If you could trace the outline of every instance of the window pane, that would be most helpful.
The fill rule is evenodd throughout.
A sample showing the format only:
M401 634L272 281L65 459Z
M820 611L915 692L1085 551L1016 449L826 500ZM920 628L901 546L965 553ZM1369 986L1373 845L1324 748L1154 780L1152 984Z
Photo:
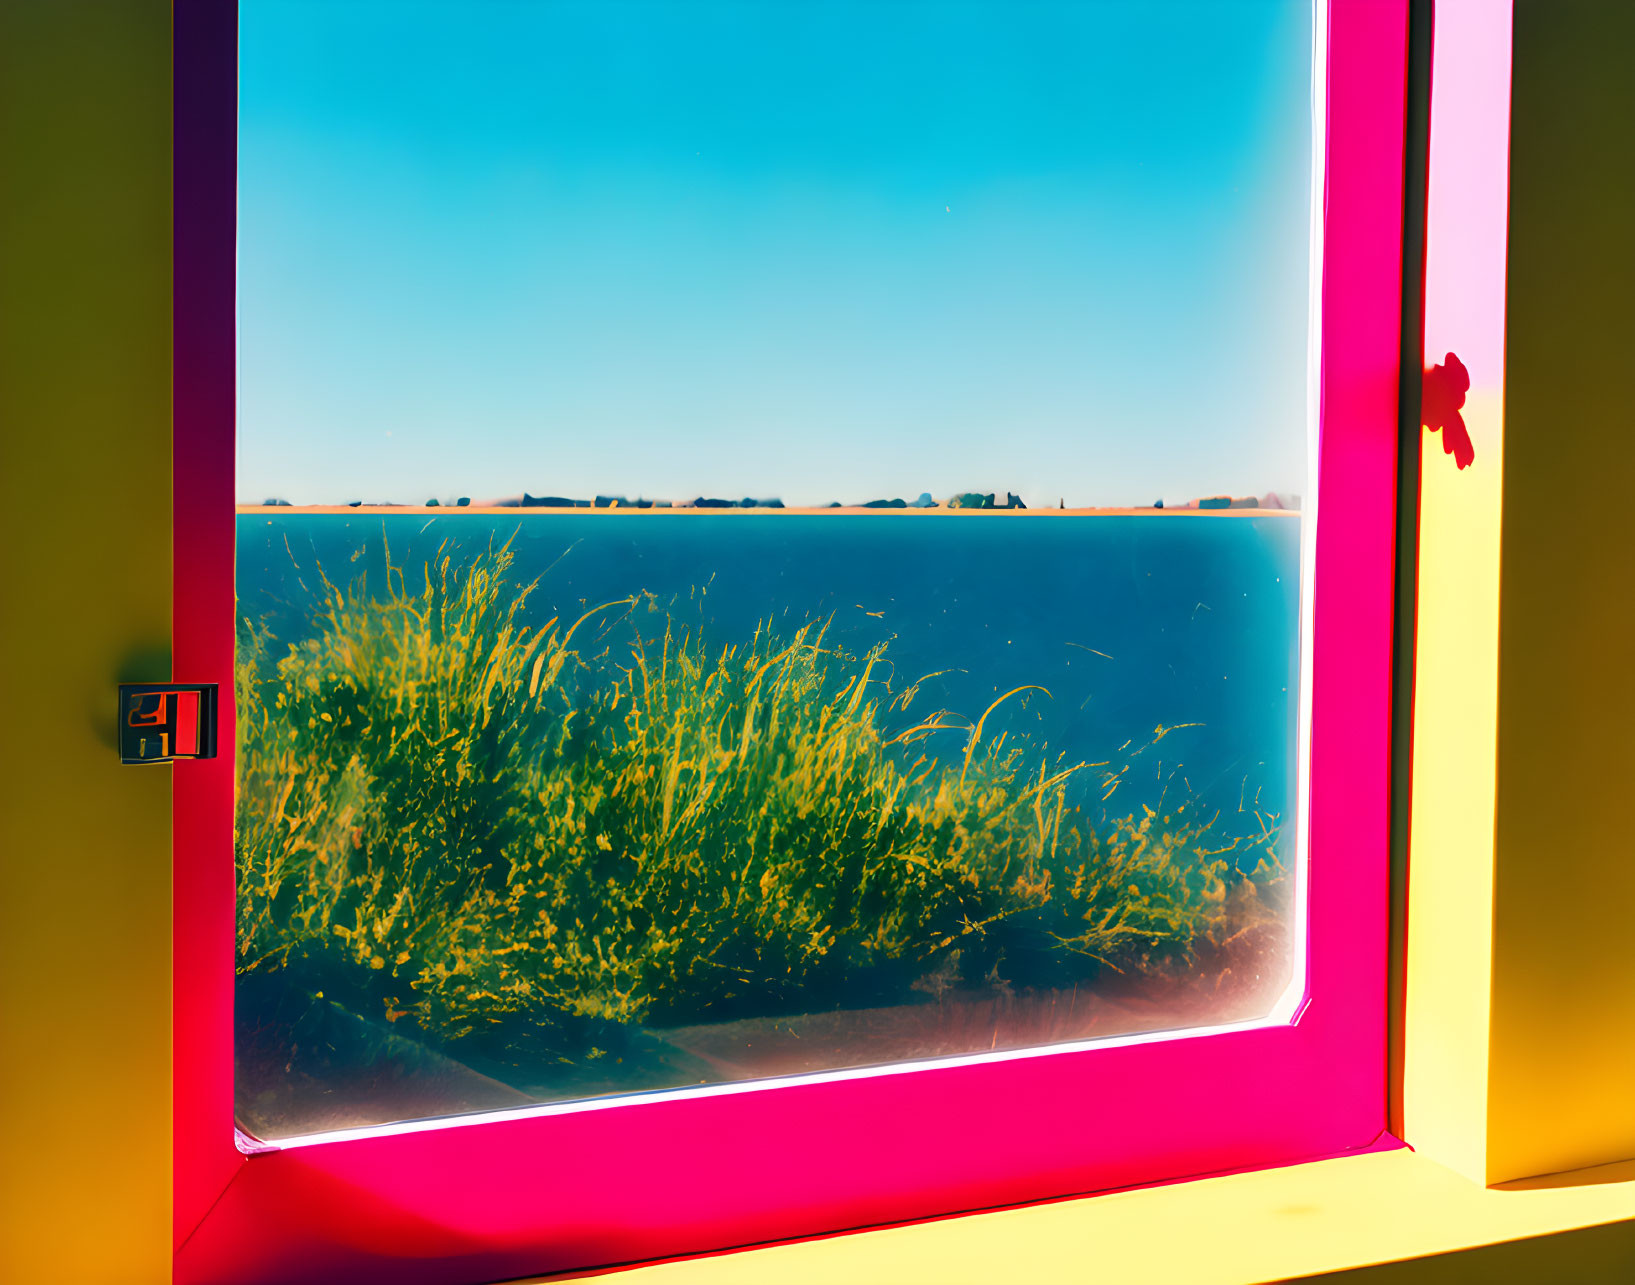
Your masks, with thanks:
M1052 1045L1265 1017L1296 975L1295 861L1311 199L1311 18L1307 4L310 4L244 0L242 25L238 739L238 1106L242 1126L263 1138L515 1105Z

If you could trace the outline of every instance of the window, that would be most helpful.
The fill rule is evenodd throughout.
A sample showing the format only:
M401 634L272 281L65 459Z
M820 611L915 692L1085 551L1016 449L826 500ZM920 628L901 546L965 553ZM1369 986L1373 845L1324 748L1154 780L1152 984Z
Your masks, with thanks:
M208 764L178 775L178 1042L196 1056L179 1089L178 1176L199 1227L182 1256L196 1273L272 1280L419 1247L449 1278L561 1270L1361 1147L1383 1129L1383 887L1402 144L1400 5L1248 6L607 7L243 8L243 27L178 9L178 465L199 475L178 490L178 660L235 680L236 874L222 861L232 777ZM238 466L224 455L219 345L237 187ZM218 130L235 101L221 58L242 37L238 158Z
M312 7L252 0L241 39L238 884L238 1105L244 1128L264 1139L469 1110L1014 1049L1266 1017L1293 980L1301 559L1307 423L1312 34L1305 0L1175 11L1148 5L761 5Z

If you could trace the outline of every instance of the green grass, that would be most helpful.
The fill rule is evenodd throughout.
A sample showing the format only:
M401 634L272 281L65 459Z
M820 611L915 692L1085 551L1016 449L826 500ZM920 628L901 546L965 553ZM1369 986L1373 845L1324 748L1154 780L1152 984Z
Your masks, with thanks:
M1055 985L1186 953L1238 876L1193 803L1095 824L1072 802L1087 766L1054 764L1046 751L985 733L985 719L921 712L918 682L893 692L884 647L855 656L830 643L823 621L712 650L646 595L531 627L508 548L492 549L460 566L446 548L413 575L390 565L381 593L328 583L308 634L283 649L248 621L241 629L238 682L238 948L241 974L283 969L364 1014L410 1023L437 1044L581 1058L607 1025L667 1024L910 1000L917 983ZM929 753L931 737L957 738L947 759Z

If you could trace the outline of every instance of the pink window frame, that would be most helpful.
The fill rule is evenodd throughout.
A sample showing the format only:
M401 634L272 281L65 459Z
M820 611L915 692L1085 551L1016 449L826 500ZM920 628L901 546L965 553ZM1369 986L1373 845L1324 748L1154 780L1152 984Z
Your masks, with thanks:
M1293 1019L1282 1025L895 1073L502 1117L248 1153L236 1143L233 1116L233 756L176 766L174 774L174 1236L177 1282L456 1284L646 1260L1331 1156L1395 1143L1386 1132L1387 886L1396 466L1408 0L1328 0L1317 504L1311 659L1306 993ZM220 745L232 747L233 705L237 11L229 0L176 0L174 258L175 674L222 685Z

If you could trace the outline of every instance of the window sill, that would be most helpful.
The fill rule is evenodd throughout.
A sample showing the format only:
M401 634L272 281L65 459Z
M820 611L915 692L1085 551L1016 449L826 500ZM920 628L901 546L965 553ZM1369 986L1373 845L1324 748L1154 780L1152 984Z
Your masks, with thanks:
M799 1285L846 1281L936 1282L941 1285L1021 1279L1038 1284L1116 1280L1121 1285L1249 1285L1429 1256L1635 1219L1635 1160L1484 1189L1411 1150L1397 1149L1311 1163L640 1267L618 1273L629 1285L747 1285L772 1280Z

